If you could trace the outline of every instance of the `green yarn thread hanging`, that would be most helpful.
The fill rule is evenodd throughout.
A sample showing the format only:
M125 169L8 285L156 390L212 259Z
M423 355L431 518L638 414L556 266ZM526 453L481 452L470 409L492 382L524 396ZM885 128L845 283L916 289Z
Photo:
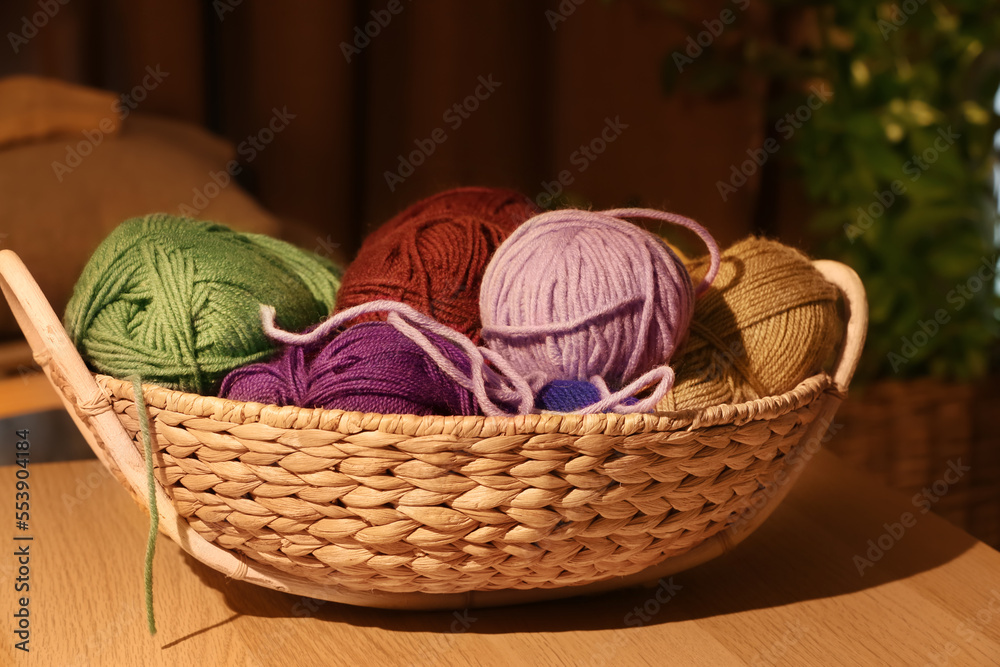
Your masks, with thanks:
M120 378L137 374L145 382L199 394L213 394L222 378L232 369L267 358L274 349L261 327L259 308L262 303L276 306L285 330L300 330L320 321L334 310L340 270L327 260L270 237L236 232L220 224L161 214L123 221L105 240L90 259L76 285L64 317L66 329L83 356L100 372Z

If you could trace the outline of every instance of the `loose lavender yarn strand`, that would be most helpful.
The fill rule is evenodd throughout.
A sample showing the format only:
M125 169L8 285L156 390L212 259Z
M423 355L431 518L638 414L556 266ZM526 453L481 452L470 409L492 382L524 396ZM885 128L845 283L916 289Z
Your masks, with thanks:
M711 285L718 273L721 261L721 255L717 243L708 231L703 226L691 219L678 214L653 209L635 208L619 208L602 211L607 215L619 218L639 218L663 220L685 227L696 233L706 245L709 251L710 259L710 267L704 278L695 290L695 295L700 297Z
M590 380L598 389L603 398L599 401L575 411L581 414L591 414L609 411L620 413L641 412L650 412L654 411L658 402L669 392L673 385L675 377L673 369L666 364L653 369L616 392L611 392L602 376L593 376ZM625 404L624 399L634 396L637 392L656 382L656 388L649 396L633 404Z
M556 322L551 324L514 326L490 325L490 333L501 334L509 338L530 338L540 334L549 335L569 332L588 324L591 320L606 317L632 306L642 302L642 298L637 298L626 299L595 312L579 317L574 320L566 322Z
M495 401L519 405L519 414L528 414L531 410L532 404L530 384L523 378L501 357L488 348L465 345L464 339L458 342L470 356L491 363L496 366L499 373L485 364L474 364L472 370L474 374L472 378L466 378L448 358L441 355L424 334L401 318L395 313L391 313L389 317L395 327L429 354L443 370L445 365L454 369L454 375L448 375L469 391L478 392L477 399L491 406ZM506 412L498 409L497 414L506 414Z
M266 335L273 340L290 345L307 345L317 342L345 323L361 315L376 312L387 312L399 315L391 323L429 355L442 371L462 387L472 391L487 416L503 416L512 414L497 405L494 400L507 403L518 403L518 414L529 414L533 405L533 393L527 383L506 364L497 365L510 373L503 379L486 366L486 357L495 362L496 357L489 351L475 346L467 337L400 302L380 300L361 304L337 313L308 333L294 333L279 329L275 324L276 313L272 306L261 304L262 327ZM458 345L470 358L472 378L468 378L458 369L419 331L407 325L405 319ZM512 387L502 387L505 378ZM491 392L487 388L491 381L493 385Z
M682 226L696 233L706 245L709 251L710 259L710 267L704 278L694 291L695 298L700 297L711 285L718 273L721 262L721 254L716 241L704 227L689 218L673 213L641 208L620 208L607 210L604 213L613 217L622 218L632 217L663 220ZM675 304L670 303L672 317L676 317ZM670 387L673 383L673 373L671 372ZM652 263L647 267L652 272ZM686 272L686 268L680 267L681 270ZM663 395L671 388L667 387ZM647 401L642 401L641 404L645 405ZM648 302L647 307L652 305ZM635 409L640 409L637 405ZM651 403L655 406L656 402Z
M503 378L499 376L483 363L475 363L477 357L484 361L487 351L482 348L464 346L467 339L460 342L464 351L473 357L471 366L472 378L468 377L459 369L420 331L408 323L396 312L391 312L387 318L388 322L420 347L438 366L448 377L464 388L473 392L485 412L489 409L497 415L508 414L503 410L495 406L493 398L503 403L518 403L521 413L529 412L532 406L531 391L526 383L521 383L518 375L514 373L508 376L515 385L524 384L519 388L510 388L503 386ZM489 386L492 381L494 397L490 396Z
M463 373L432 344L423 333L408 324L395 312L390 312L385 321L392 325L398 330L420 346L449 378L467 390L475 392L475 384L473 379Z
M499 376L488 367L484 367L489 371L488 379L493 379L499 399L508 403L522 402L525 395L529 397L533 395L528 379L520 374L502 357L488 348L478 347L479 351L485 360L495 365L500 372ZM514 387L508 388L503 386L503 378L509 378ZM522 410L522 414L531 413L531 404L529 403L526 409Z

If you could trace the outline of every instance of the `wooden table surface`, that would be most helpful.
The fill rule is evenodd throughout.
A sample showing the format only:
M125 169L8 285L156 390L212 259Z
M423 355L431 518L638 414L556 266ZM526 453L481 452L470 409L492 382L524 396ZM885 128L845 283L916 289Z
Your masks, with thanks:
M159 633L151 638L146 630L142 592L142 568L147 516L95 461L31 465L31 517L28 531L15 531L13 516L5 518L0 573L3 591L1 664L70 665L463 665L1000 665L1000 554L912 502L848 469L829 453L821 452L772 518L732 553L695 569L675 575L665 586L525 606L452 612L393 612L318 602L229 580L190 558L166 537L160 536L155 561L155 603ZM15 548L30 543L30 654L15 649L12 618L18 603L12 588L17 572ZM9 511L14 500L15 466L0 468L0 495ZM856 559L881 540L885 554L875 553L861 576ZM916 521L907 528L900 521L908 511ZM1 434L6 446L12 446L14 434ZM15 534L33 541L14 541Z

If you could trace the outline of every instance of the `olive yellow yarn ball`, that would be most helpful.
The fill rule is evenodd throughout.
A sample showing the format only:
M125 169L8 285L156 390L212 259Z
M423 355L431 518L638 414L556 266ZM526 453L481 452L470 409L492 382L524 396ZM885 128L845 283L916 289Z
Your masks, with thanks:
M838 304L838 290L825 279L802 252L772 240L749 237L723 251L720 271L712 286L696 303L688 340L675 359L676 382L672 390L656 407L663 412L742 402L789 391L802 381L820 371L839 341L841 332ZM702 257L687 263L693 280L697 282L708 271L708 257Z

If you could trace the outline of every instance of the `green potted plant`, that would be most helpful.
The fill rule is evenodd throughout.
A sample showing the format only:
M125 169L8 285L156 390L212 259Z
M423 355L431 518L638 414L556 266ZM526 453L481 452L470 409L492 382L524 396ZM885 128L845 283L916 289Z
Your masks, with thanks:
M972 470L933 507L994 544L1000 544L1000 431L988 417L1000 399L997 389L1000 301L997 295L997 248L1000 237L993 173L998 119L993 105L1000 85L1000 5L986 0L943 2L916 0L875 5L849 0L803 2L771 1L767 34L734 20L732 37L717 42L682 72L668 54L663 67L665 88L712 95L739 94L741 82L758 75L768 81L766 138L788 144L763 166L758 215L763 230L780 229L788 223L774 219L777 211L789 211L773 202L803 200L813 254L846 262L861 275L868 293L871 319L866 350L857 377L862 383L861 400L849 401L840 413L847 426L830 446L883 476L891 484L917 493L959 458ZM788 113L808 106L807 118ZM830 92L816 103L817 86ZM667 5L682 16L685 9Z

